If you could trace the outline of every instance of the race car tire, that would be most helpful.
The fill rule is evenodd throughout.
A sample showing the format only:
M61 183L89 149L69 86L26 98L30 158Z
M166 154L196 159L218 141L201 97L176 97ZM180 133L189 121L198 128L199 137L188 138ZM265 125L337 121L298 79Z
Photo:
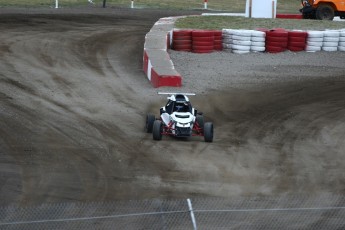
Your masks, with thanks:
M213 142L213 123L209 122L206 122L204 125L204 138L205 142Z
M196 118L196 122L201 129L203 130L204 128L204 119L202 115L197 115Z
M153 140L161 140L162 138L162 128L163 126L162 121L158 120L155 120L153 124L153 131L152 129L153 136Z
M155 115L151 114L147 114L146 119L146 124L145 128L147 133L152 133L154 121L156 120Z

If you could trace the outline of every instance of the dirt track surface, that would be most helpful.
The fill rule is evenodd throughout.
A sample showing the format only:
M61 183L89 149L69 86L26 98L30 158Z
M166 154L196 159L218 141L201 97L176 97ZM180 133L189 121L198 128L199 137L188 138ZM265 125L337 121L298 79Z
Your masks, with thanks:
M195 91L200 95L191 99L196 107L204 112L206 117L214 122L216 134L214 144L204 143L202 139L196 138L185 140L166 138L159 142L153 141L152 136L144 132L144 119L147 112L157 112L166 99L156 96L157 89L153 89L142 71L142 57L144 37L158 18L179 14L175 12L164 12L143 10L87 9L76 11L66 9L58 11L30 12L26 10L0 13L0 133L0 205L17 204L37 204L49 202L122 200L153 198L183 198L197 196L231 196L297 194L344 194L345 142L345 74L343 53L323 54L322 62L303 68L300 63L308 56L272 55L235 56L227 54L214 54L210 56L200 56L172 53L177 69L186 77L185 84L181 91ZM191 73L190 70L201 71L210 61L210 57L224 69L209 66L206 71ZM284 65L271 65L279 58ZM228 55L229 60L222 62L222 55ZM193 82L200 77L203 81Z

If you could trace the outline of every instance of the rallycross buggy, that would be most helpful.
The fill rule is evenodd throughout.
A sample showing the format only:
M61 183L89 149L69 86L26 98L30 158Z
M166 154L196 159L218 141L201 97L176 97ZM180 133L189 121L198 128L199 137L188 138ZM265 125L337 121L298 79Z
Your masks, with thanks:
M178 137L203 136L206 143L207 142L213 142L213 122L204 122L203 115L194 108L192 106L189 100L188 96L193 96L196 94L188 93L157 93L163 95L169 95L167 98L168 100L166 105L160 108L160 117L156 118L154 114L147 114L146 119L146 133L153 133L153 140L161 140L163 135Z

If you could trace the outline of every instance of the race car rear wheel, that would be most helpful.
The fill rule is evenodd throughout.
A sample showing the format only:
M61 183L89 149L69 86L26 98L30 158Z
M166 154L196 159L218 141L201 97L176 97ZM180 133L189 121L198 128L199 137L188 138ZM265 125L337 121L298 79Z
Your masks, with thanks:
M155 115L151 114L147 114L146 119L146 124L145 128L147 133L152 133L154 121L155 121Z
M213 142L213 123L209 122L206 122L204 125L204 138L205 142Z
M162 135L163 125L161 121L159 120L155 120L153 124L153 129L152 131L153 135L153 139L156 140L160 140L162 139Z

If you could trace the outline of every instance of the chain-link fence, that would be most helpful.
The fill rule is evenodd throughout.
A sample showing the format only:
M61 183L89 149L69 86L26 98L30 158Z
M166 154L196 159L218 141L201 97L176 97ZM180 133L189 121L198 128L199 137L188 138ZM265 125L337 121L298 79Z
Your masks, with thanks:
M234 199L204 198L199 198L187 200L155 200L97 203L77 203L47 204L34 207L22 207L12 206L0 208L0 229L28 229L41 230L66 229L151 229L208 229L280 229L345 229L345 196L324 195L315 197L305 196L293 197L289 196L277 197L242 197Z

